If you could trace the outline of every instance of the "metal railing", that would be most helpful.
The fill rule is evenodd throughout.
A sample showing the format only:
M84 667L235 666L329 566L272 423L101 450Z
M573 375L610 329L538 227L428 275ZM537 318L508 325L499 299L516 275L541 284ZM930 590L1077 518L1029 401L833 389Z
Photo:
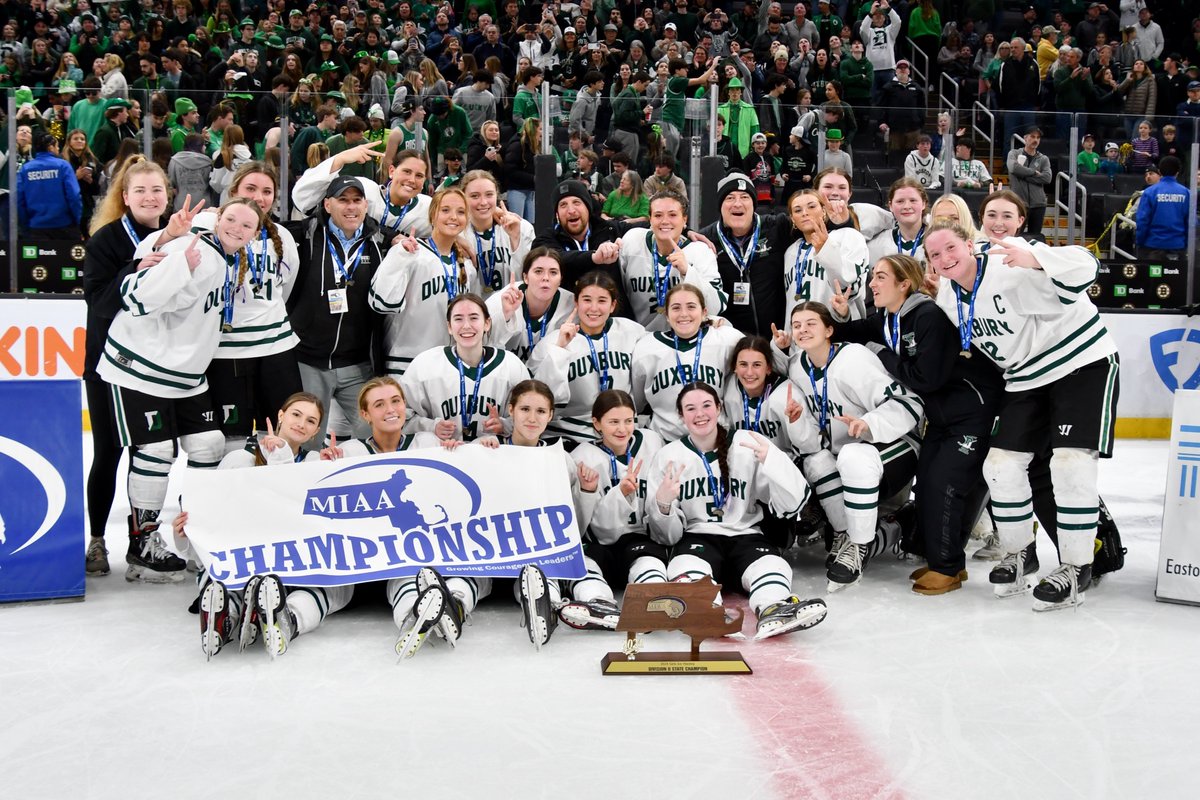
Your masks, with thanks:
M941 110L948 111L952 114L952 130L957 130L958 122L957 117L960 101L960 85L950 76L942 72L939 79L938 98L941 103ZM947 92L947 83L952 91Z
M1052 222L1055 237L1060 245L1082 244L1083 233L1087 216L1088 202L1088 193L1086 187L1075 181L1073 176L1067 172L1060 172L1055 177L1054 202L1052 212L1049 216ZM1060 233L1060 222L1065 216L1068 222L1068 228L1066 234ZM1080 203L1075 207L1071 193L1078 192ZM1074 232L1076 223L1080 232L1080 242L1075 241ZM1067 191L1062 190L1065 184Z
M996 138L995 129L995 114L980 102L976 101L973 105L971 111L971 128L973 136L977 142L986 142L988 146L988 163L989 171L994 171L995 163ZM980 122L981 115L986 119L987 129L981 127Z
M1117 236L1120 231L1120 225L1126 223L1132 227L1136 227L1136 221L1122 212L1118 212L1114 217L1113 223L1110 227L1110 234L1108 250L1108 258L1126 258L1132 260L1136 259L1135 254L1127 251L1120 247L1117 243Z
M912 55L911 60L911 68L914 75L918 80L920 84L930 89L933 88L928 86L928 77L930 73L929 61L929 57L915 42L911 37L906 37L907 44ZM918 61L920 61L921 66L918 66Z

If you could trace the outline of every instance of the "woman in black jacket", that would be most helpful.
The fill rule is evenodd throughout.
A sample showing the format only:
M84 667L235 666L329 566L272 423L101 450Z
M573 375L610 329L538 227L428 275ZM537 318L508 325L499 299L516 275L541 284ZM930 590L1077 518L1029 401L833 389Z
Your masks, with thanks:
M494 120L486 120L479 131L474 133L468 142L464 167L464 172L483 170L493 173L501 187L506 187L505 177L506 169L504 154L500 139L500 125Z
M509 141L505 148L504 157L507 178L504 184L507 190L508 209L534 224L535 204L535 158L540 152L540 120L532 118L525 121L519 136Z
M917 528L922 534L914 549L923 549L929 566L913 572L913 591L931 596L959 589L966 578L964 546L987 495L981 471L990 434L1003 391L1003 378L984 356L971 357L959 340L958 331L923 290L924 272L916 258L898 254L885 256L875 264L870 283L876 311L864 319L836 325L837 339L872 345L888 372L923 399L927 419L916 479ZM848 318L849 310L846 294L835 294L830 303L838 318Z

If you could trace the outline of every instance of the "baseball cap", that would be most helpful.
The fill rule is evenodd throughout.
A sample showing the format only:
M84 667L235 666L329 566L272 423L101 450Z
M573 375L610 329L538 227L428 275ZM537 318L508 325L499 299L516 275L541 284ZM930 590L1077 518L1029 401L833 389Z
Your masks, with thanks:
M1190 91L1200 89L1200 81L1192 81L1187 84L1187 90Z
M677 30L676 24L672 22L668 22L664 27L664 30Z
M619 29L615 24L609 23L604 26L604 32L612 31L617 32Z
M328 185L325 195L326 200L339 197L347 191L353 189L357 190L365 197L362 183L356 177L342 176L338 176Z
M609 150L616 152L620 152L623 150L623 146L621 142L613 138L609 138L602 144L602 149Z
M1114 142L1109 142L1105 144L1105 151L1114 150L1119 150L1119 146Z
M767 143L767 139L766 135L760 132L754 134L751 139L751 144L759 142Z
M563 31L564 35L568 34L578 34L575 28L571 26L567 26Z
M911 65L909 61L905 59L901 59L896 62L896 67L898 68L902 66L906 67L910 67Z

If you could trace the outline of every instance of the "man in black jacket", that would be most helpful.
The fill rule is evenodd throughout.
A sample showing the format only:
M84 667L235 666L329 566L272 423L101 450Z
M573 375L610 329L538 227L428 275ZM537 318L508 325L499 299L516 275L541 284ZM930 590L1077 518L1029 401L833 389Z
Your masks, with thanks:
M880 126L880 130L889 136L889 150L908 152L916 148L916 141L923 126L926 106L925 91L911 78L911 65L907 60L902 59L896 62L895 77L881 89L881 105L884 110L884 121Z
M734 327L746 334L756 334L771 339L771 324L782 327L786 304L784 276L787 268L783 256L793 240L794 230L788 216L777 214L756 214L753 181L743 173L733 173L718 183L717 196L721 218L700 232L717 244L717 262L723 289L731 300L723 315Z
M998 108L1003 112L1003 123L1004 137L998 150L1005 152L1013 147L1013 135L1024 135L1026 129L1033 124L1035 108L1040 87L1040 77L1036 59L1026 51L1026 42L1019 37L1012 40L1010 58L1001 65L996 87Z
M304 390L313 393L330 409L335 400L352 429L332 431L339 436L368 436L369 431L358 415L357 398L360 387L375 374L371 359L372 336L378 328L379 316L371 309L368 298L373 276L384 258L374 236L378 226L369 216L363 186L357 178L340 176L329 183L322 206L305 221L287 224L300 246L298 271L287 304L288 317L301 343L295 348ZM316 441L323 441L328 422L328 414Z

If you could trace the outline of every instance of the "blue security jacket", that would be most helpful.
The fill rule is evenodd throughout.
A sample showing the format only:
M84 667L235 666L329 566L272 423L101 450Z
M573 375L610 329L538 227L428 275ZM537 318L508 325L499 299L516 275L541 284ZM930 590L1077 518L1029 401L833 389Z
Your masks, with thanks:
M82 216L82 201L80 189L74 170L66 161L48 152L41 152L19 169L17 177L17 199L20 228L31 230L66 227L80 224Z
M1160 181L1144 190L1138 205L1136 215L1136 245L1147 248L1170 250L1185 250L1187 246L1187 232L1190 192L1173 177L1163 176Z

